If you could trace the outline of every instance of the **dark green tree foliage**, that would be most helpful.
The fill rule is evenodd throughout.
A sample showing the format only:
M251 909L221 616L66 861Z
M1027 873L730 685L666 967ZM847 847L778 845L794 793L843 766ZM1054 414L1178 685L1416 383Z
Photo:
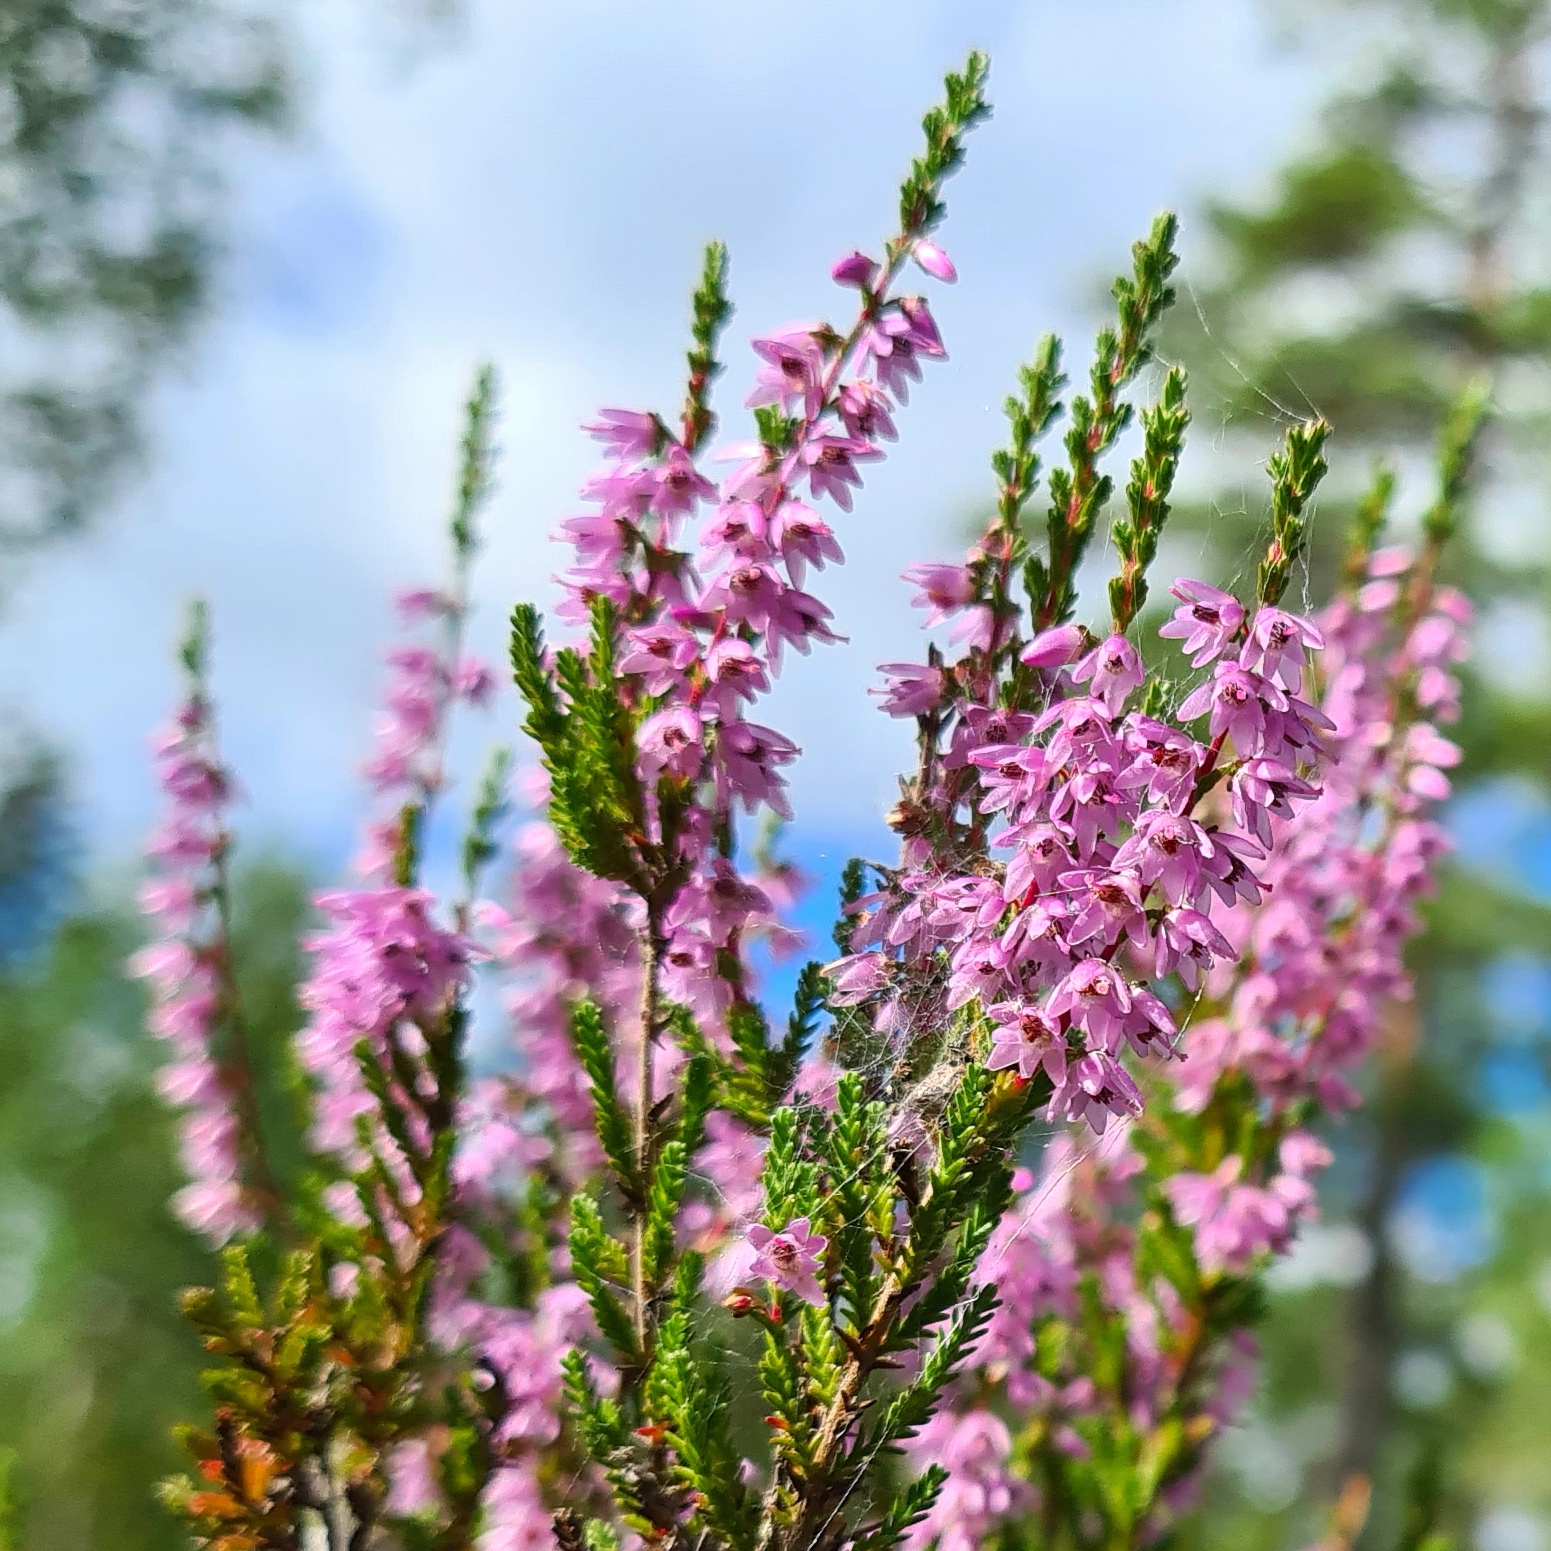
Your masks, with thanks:
M5 364L0 383L0 544L15 550L78 524L89 514L139 440L141 404L153 370L208 303L219 244L219 149L230 126L276 126L284 115L289 90L280 40L263 7L236 0L8 0L0 9L0 336Z
M1473 511L1449 549L1443 576L1468 590L1489 624L1509 619L1544 629L1551 573L1545 505L1551 293L1542 211L1548 186L1542 46L1551 30L1551 7L1542 0L1349 0L1320 7L1312 34L1340 40L1339 66L1365 61L1260 198L1211 209L1211 277L1195 276L1196 308L1179 309L1168 348L1191 365L1197 415L1226 427L1213 501L1179 506L1172 528L1191 531L1224 571L1251 522L1237 488L1236 458L1267 419L1320 412L1335 429L1333 467L1307 556L1291 566L1288 604L1323 593L1343 565L1343 541L1353 518L1362 543L1391 521L1392 474L1373 471L1377 448L1422 456L1452 404L1474 379L1497 383L1495 413L1478 453ZM1551 954L1551 913L1527 896L1524 881L1472 872L1468 855L1450 869L1414 961L1422 987L1416 1015L1397 1021L1379 1058L1373 1107L1337 1136L1348 1151L1332 1204L1362 1227L1375 1254L1372 1269L1348 1295L1326 1286L1285 1300L1269 1328L1268 1383L1242 1477L1262 1503L1344 1499L1331 1533L1369 1546L1421 1544L1436 1529L1458 1534L1499 1496L1551 1508L1544 1478L1527 1491L1515 1461L1545 1446L1551 1407L1507 1398L1545 1372L1544 1334L1528 1288L1548 1244L1543 1229L1521 1237L1545 1203L1530 1135L1479 1104L1479 1077L1497 1033L1481 987L1481 971L1507 953ZM1483 1273L1439 1286L1415 1280L1392 1247L1395 1206L1420 1161L1461 1152L1490 1167L1494 1194L1521 1234L1510 1253ZM1551 774L1551 688L1524 663L1482 656L1467 681L1460 790L1507 776L1542 793ZM1327 1528L1323 1509L1263 1518L1229 1513L1226 1484L1211 1515L1212 1545L1294 1545ZM1520 1355L1519 1380L1483 1382L1459 1340L1482 1315L1507 1322ZM1419 1355L1440 1361L1453 1389L1442 1456L1438 1413L1397 1398ZM1270 1439L1282 1440L1277 1469L1256 1467ZM1519 1429L1496 1424L1508 1409Z
M17 756L5 769L0 790L0 967L14 970L46 942L70 896L77 848L68 797L57 758L41 750L29 750Z
M148 1551L176 1544L176 1533L154 1495L155 1483L178 1462L169 1429L201 1406L197 1377L203 1354L175 1305L178 1288L213 1275L208 1252L173 1220L165 1203L182 1183L171 1116L152 1084L164 1054L144 1031L143 993L123 972L123 960L138 942L138 926L126 912L103 908L68 919L42 957L0 979L0 1168L6 1204L0 1218L0 1448L13 1454L20 1551ZM299 967L295 946L306 908L300 880L282 869L256 867L243 876L236 932L244 994L261 1056L261 1099L282 1156L294 1161L297 1151L284 1051L299 1020L292 993Z

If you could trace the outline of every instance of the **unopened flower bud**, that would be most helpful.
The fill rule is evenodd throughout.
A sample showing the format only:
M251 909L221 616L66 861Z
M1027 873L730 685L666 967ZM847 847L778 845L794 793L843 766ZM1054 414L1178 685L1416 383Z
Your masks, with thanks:
M914 244L912 255L919 266L933 277L952 284L957 278L956 268L944 250L929 240L921 239Z
M858 250L838 260L832 269L832 278L839 284L865 288L870 286L878 268L876 262Z

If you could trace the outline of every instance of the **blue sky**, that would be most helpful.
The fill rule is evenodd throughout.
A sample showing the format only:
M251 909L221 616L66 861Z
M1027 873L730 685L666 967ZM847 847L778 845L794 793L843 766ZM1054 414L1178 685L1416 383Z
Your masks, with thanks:
M502 620L517 597L545 598L561 554L548 542L595 450L574 428L599 403L670 405L679 399L688 290L706 237L729 241L736 303L723 403L736 435L751 334L834 305L830 260L884 236L922 111L972 44L992 52L995 119L975 136L943 236L963 279L936 299L951 356L912 397L899 444L842 528L849 564L820 588L851 643L794 665L768 718L809 750L795 781L805 852L873 832L906 742L864 699L874 663L920 650L899 571L916 558L951 555L966 513L985 497L1001 399L1039 332L1061 329L1081 369L1099 282L1164 205L1189 213L1211 191L1243 191L1298 135L1320 84L1306 63L1277 52L1253 0L913 0L913 4L582 0L558 8L479 0L462 31L406 65L378 43L372 7L324 6L304 20L306 127L289 146L244 153L233 169L233 258L215 325L155 406L156 445L148 476L95 535L37 565L0 628L0 669L10 705L55 731L72 755L92 847L106 857L128 856L155 812L144 743L174 688L168 653L184 598L201 591L215 608L217 681L228 746L245 784L244 830L327 865L347 848L393 589L436 578L459 401L474 363L490 357L506 379L505 464L478 586L480 641L499 658Z

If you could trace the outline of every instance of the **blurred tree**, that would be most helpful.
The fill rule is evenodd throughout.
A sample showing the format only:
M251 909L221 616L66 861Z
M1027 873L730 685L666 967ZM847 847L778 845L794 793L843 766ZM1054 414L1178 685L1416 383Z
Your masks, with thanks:
M1495 378L1498 415L1478 471L1477 511L1449 566L1481 607L1480 647L1470 680L1456 808L1462 845L1417 956L1420 1003L1395 1020L1377 1063L1371 1107L1346 1127L1326 1225L1304 1260L1305 1290L1284 1292L1267 1327L1267 1379L1251 1425L1230 1440L1199 1543L1240 1549L1300 1544L1319 1533L1332 1545L1421 1547L1435 1531L1461 1532L1495 1504L1551 1511L1551 1475L1524 1465L1551 1447L1551 1332L1534 1287L1551 1248L1545 1209L1545 1083L1492 989L1504 967L1543 965L1551 951L1550 879L1519 857L1485 867L1476 840L1511 811L1525 816L1515 834L1543 833L1551 759L1551 522L1546 521L1551 417L1551 260L1544 54L1551 23L1549 0L1335 0L1313 7L1312 35L1340 39L1341 66L1357 84L1327 105L1312 141L1279 171L1260 200L1210 209L1211 255L1171 345L1191 365L1198 416L1222 421L1213 497L1175 519L1213 557L1240 552L1245 526L1259 520L1233 488L1244 429L1263 443L1265 418L1319 411L1335 424L1333 475L1311 564L1327 580L1339 566L1344 528L1378 449L1397 449L1401 478L1432 442L1444 409L1466 377L1484 370ZM1396 527L1416 515L1401 502Z
M158 362L179 342L209 297L218 236L218 155L228 126L277 126L288 98L285 57L274 21L248 0L0 0L0 359L0 546L13 552L81 524L139 442L145 389Z
M35 749L24 749L0 764L0 972L16 970L45 942L69 899L76 849L75 836L55 756Z
M122 965L139 938L137 924L127 912L103 908L75 915L63 924L44 955L0 977L0 1201L0 1457L14 1456L20 1551L147 1551L177 1544L177 1531L154 1497L155 1482L180 1463L169 1429L200 1409L197 1380L202 1354L175 1306L178 1288L211 1277L208 1253L168 1214L167 1199L181 1182L170 1116L152 1086L161 1052L144 1032L144 1000ZM280 1166L294 1168L300 1154L285 1042L300 1020L292 997L298 969L297 934L306 910L300 880L282 869L264 866L241 879L236 933L244 998L257 1039L267 1133Z

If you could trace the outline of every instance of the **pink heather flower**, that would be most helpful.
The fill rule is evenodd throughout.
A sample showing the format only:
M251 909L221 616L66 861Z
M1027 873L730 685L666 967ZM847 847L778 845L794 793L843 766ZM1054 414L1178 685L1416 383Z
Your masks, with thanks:
M1031 887L1040 891L1049 890L1062 871L1070 869L1072 858L1066 836L1052 824L1044 822L1020 828L1016 836L1016 850L1008 864L1004 892L1007 901L1021 899Z
M890 961L876 951L845 956L825 965L822 972L832 981L831 1004L839 1006L855 1005L868 999L891 984Z
M975 586L967 567L940 563L926 563L911 567L902 574L902 579L914 585L918 589L911 601L912 606L929 610L925 625L929 628L945 621L952 613L975 600Z
M1140 815L1131 836L1115 856L1116 867L1134 869L1146 886L1156 883L1171 905L1194 904L1204 891L1203 866L1216 852L1210 834L1193 820L1166 810L1151 809Z
M698 501L712 499L717 495L716 487L699 473L689 453L674 443L661 463L650 471L654 487L651 499L652 510L661 516L676 516L689 512Z
M1241 666L1258 672L1295 694L1301 686L1306 649L1319 650L1325 645L1322 634L1310 621L1275 608L1259 609L1253 620L1239 658Z
M1144 886L1136 874L1122 869L1079 869L1062 874L1059 881L1063 890L1070 891L1070 920L1065 933L1072 946L1090 944L1095 938L1105 947L1124 938L1146 939L1148 927L1143 902Z
M713 644L707 653L704 666L710 688L703 703L716 709L724 721L736 720L740 712L740 702L752 701L770 688L770 677L766 664L752 644L736 636L724 636Z
M967 651L989 651L995 632L995 615L990 605L978 604L965 609L955 621L949 633L950 641L961 646Z
M1123 1032L1127 1041L1138 1055L1145 1057L1161 1052L1166 1056L1180 1055L1176 1045L1178 1030L1172 1015L1165 1004L1151 991L1139 985L1132 990L1133 1005L1123 1024Z
M1074 697L1056 703L1039 718L1035 728L1041 732L1052 726L1058 729L1047 745L1052 767L1058 768L1073 763L1088 770L1098 764L1111 769L1118 763L1109 712L1103 704L1089 697Z
M816 1307L822 1307L826 1301L824 1293L815 1276L828 1243L827 1237L810 1233L810 1221L806 1216L791 1220L780 1232L759 1223L748 1229L747 1240L756 1252L749 1273L783 1291L791 1292Z
M1202 853L1201 875L1208 887L1229 907L1238 899L1252 905L1259 904L1263 892L1260 878L1248 865L1248 861L1261 859L1265 854L1256 843L1246 838L1213 828L1210 832L1213 848L1211 854Z
M172 1212L188 1227L219 1246L237 1235L254 1230L258 1225L258 1220L239 1182L233 1179L199 1179L177 1191L171 1199Z
M731 861L718 856L711 864L708 872L690 880L680 892L666 913L665 922L669 929L690 928L704 933L716 947L725 946L732 933L744 929L752 917L768 917L771 912L770 902L763 890L743 877Z
M1053 1083L1059 1083L1064 1078L1066 1069L1066 1043L1058 1031L1042 1013L1022 1003L1006 1002L987 1008L987 1016L993 1023L993 1046L984 1063L992 1071L1014 1066L1022 1078L1031 1080L1042 1067Z
M1085 1121L1097 1134L1103 1134L1111 1117L1133 1117L1142 1114L1143 1104L1139 1090L1119 1062L1104 1051L1093 1051L1069 1065L1064 1078L1052 1096L1047 1112L1052 1120L1069 1119Z
M802 585L808 563L822 571L827 560L843 563L844 556L831 528L811 507L796 499L788 499L778 508L769 525L769 543L782 557L793 585Z
M1197 990L1202 975L1211 969L1216 957L1232 959L1233 947L1205 914L1193 909L1174 909L1165 913L1158 925L1155 943L1154 970L1161 977L1177 969L1189 990Z
M200 901L199 894L193 882L187 878L169 877L147 881L138 891L137 898L142 913L158 920L170 931L181 932L187 929L196 915Z
M553 1515L542 1496L534 1461L528 1458L501 1464L492 1475L482 1497L481 1529L477 1543L478 1551L550 1551L554 1543Z
M735 1118L720 1110L712 1110L706 1119L706 1143L694 1157L695 1170L714 1186L729 1217L735 1221L744 1219L758 1210L761 1199L761 1175L765 1142Z
M1025 664L1041 668L1061 667L1072 661L1082 650L1087 638L1085 630L1080 625L1070 624L1051 628L1036 636L1020 656Z
M1368 560L1368 574L1373 577L1402 575L1411 569L1412 559L1410 551L1406 546L1398 545L1384 547L1374 550Z
M688 780L699 772L703 756L701 721L696 712L687 706L670 706L651 715L643 721L637 733L637 770L644 782L651 784L664 772L675 779Z
M810 417L816 415L820 407L824 366L824 352L812 326L793 326L752 341L753 349L763 362L756 376L756 385L744 402L749 407L776 404L784 408L798 402L802 403L804 413Z
M1145 802L1162 804L1175 813L1184 813L1191 806L1198 772L1205 755L1201 745L1183 733L1151 718L1133 714L1125 723L1124 742L1134 761L1119 776L1117 784L1123 791L1145 788Z
M1145 681L1146 671L1139 652L1125 637L1113 634L1081 660L1072 671L1073 680L1079 684L1093 680L1091 694L1105 705L1112 716L1118 716L1131 692Z
M960 769L966 766L977 749L994 744L1021 743L1036 726L1035 717L1025 713L971 704L961 707L954 738L943 763L946 769Z
M799 749L790 740L770 729L740 721L725 722L718 728L714 749L719 776L729 792L750 812L763 803L780 817L790 819L792 814L785 792L785 782L775 771L796 759Z
M174 812L152 835L145 848L147 857L158 864L200 865L212 860L220 838L193 816Z
M1012 1438L1005 1423L988 1410L974 1409L960 1416L944 1409L932 1418L906 1447L917 1463L937 1462L948 1471L948 1478L927 1516L910 1530L902 1543L906 1551L977 1551L994 1538L997 1528L1026 1511L1035 1502L1034 1490L1011 1471Z
M1026 908L1019 911L1002 935L1001 948L1016 965L1020 974L1026 976L1036 969L1057 973L1069 964L1072 950L1064 935L1064 928L1072 909L1063 897L1056 895L1036 899Z
M1333 1155L1328 1147L1307 1131L1296 1130L1288 1133L1280 1143L1278 1155L1283 1170L1299 1178L1306 1178L1327 1168L1333 1160Z
M1217 662L1213 678L1193 691L1179 707L1180 721L1188 722L1210 712L1210 731L1214 737L1227 733L1236 749L1246 757L1274 750L1267 745L1280 743L1283 732L1279 715L1272 734L1272 715L1288 711L1290 702L1282 690L1267 679L1228 661Z
M1269 847L1273 841L1272 819L1290 820L1293 816L1292 798L1308 800L1318 795L1317 789L1300 778L1284 762L1263 758L1252 758L1244 761L1230 779L1229 785L1235 822L1262 845Z
M812 595L794 587L784 590L772 611L766 627L766 648L773 669L779 669L782 643L789 643L805 656L810 651L812 642L837 643L845 639L828 628L828 621L833 617L829 608Z
M923 238L916 241L911 248L911 256L924 271L933 277L947 283L957 282L957 270L946 252L933 242Z
M419 1438L410 1440L394 1449L388 1460L389 1491L383 1510L388 1516L405 1517L434 1510L440 1502L440 1495L427 1439Z
M1419 722L1410 727L1406 740L1406 754L1411 760L1443 768L1451 768L1459 764L1463 756L1459 746L1441 736L1430 724Z
M1008 986L1009 951L995 940L981 941L971 938L960 945L953 956L949 985L947 1005L950 1012L977 998L984 1002L992 1002Z
M667 430L654 414L616 408L599 410L597 420L583 425L581 429L603 444L610 457L623 462L636 462L653 455L668 438Z
M1180 1224L1195 1228L1196 1253L1204 1270L1242 1272L1265 1251L1285 1248L1293 1221L1288 1204L1274 1192L1236 1183L1243 1170L1243 1157L1231 1153L1212 1175L1181 1173L1165 1181L1162 1187Z
M880 314L863 331L860 348L871 359L878 383L900 403L907 403L909 382L920 378L919 357L941 358L946 353L926 302L921 297L903 297L894 308Z
M870 441L897 439L897 430L891 415L891 404L886 394L875 384L863 378L842 385L837 395L837 408L850 436Z
M918 353L931 357L942 357L946 355L941 336L926 300L920 296L904 296L899 301L900 315L904 319L906 327L898 337L908 340Z
M830 273L835 283L865 289L870 287L878 271L878 264L872 259L857 250L835 262Z
M625 630L622 637L623 648L617 666L620 672L642 675L645 691L651 695L661 695L680 682L685 672L699 655L700 647L696 637L679 623L669 619L653 624Z
M394 597L394 605L403 625L411 627L439 618L445 617L453 608L452 600L441 590L420 588L401 591Z
M1362 612L1372 614L1383 612L1393 607L1399 600L1401 593L1400 581L1391 579L1381 579L1368 582L1358 589L1357 605Z
M1076 965L1061 982L1047 1003L1046 1012L1052 1019L1066 1014L1075 1025L1082 1027L1093 1039L1110 1046L1121 1037L1124 1017L1132 1009L1131 987L1123 975L1108 962L1090 957Z
M979 769L981 790L978 806L983 814L1002 812L1015 819L1021 816L1022 811L1045 787L1048 761L1044 750L1035 745L993 744L971 753L968 763Z
M728 619L762 633L768 630L772 619L781 608L783 598L791 590L770 565L741 559L709 583L703 599L707 607L725 610Z
M452 689L458 697L475 706L482 706L488 703L498 684L497 676L491 667L480 659L468 657L458 664L453 676Z
M886 689L869 689L868 694L879 698L881 710L894 717L917 717L937 708L942 702L946 688L945 674L938 668L906 663L881 664L879 670L888 681Z
M1160 637L1182 639L1182 649L1196 667L1201 667L1221 654L1243 625L1245 614L1243 607L1232 595L1197 580L1181 579L1169 589L1183 605L1159 631Z
M883 452L871 443L858 438L821 434L808 437L797 452L797 466L807 473L815 497L830 496L842 510L849 512L853 505L852 488L862 484L862 477L855 464L882 459Z

